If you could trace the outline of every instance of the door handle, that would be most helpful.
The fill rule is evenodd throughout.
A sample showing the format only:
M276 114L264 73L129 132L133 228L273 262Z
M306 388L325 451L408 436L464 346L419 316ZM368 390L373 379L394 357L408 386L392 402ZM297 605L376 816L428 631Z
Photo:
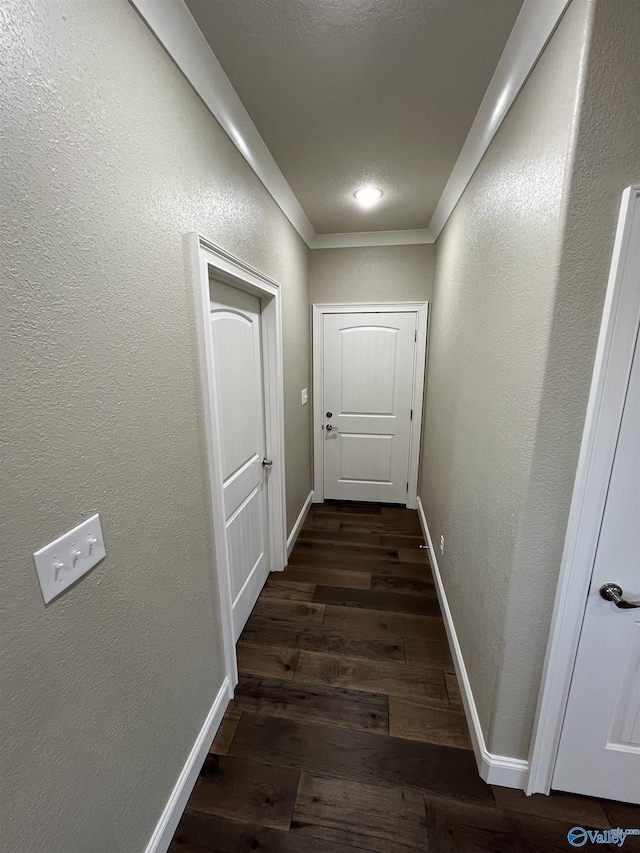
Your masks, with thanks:
M612 583L607 583L600 587L599 593L604 600L612 601L619 609L629 609L640 608L640 602L631 602L627 601L622 597L623 593L622 588L616 584Z
M273 463L273 461L265 457L262 461L262 466L265 467L271 467Z
M326 430L327 432L334 431L338 432L337 428L334 426L330 424L329 423L326 427Z

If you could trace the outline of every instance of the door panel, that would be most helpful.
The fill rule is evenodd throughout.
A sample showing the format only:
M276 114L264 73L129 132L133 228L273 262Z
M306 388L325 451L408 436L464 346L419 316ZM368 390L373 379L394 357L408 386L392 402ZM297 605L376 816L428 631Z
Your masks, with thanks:
M415 312L324 314L323 406L324 410L324 497L338 499L406 503L407 494L417 317Z
M640 356L637 343L602 523L594 567L552 786L558 789L636 803L640 803L640 609L620 609L600 596L599 588L608 581L622 587L626 599L640 601Z
M265 452L264 397L261 350L261 307L259 298L214 280L211 284L210 318L211 322L217 424L220 437L225 521L233 606L234 639L239 636L269 571L266 476L262 463Z

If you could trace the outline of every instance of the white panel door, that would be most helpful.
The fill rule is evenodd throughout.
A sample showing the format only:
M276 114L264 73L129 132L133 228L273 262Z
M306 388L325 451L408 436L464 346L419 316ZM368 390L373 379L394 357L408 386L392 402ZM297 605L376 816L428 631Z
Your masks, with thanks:
M605 583L614 583L623 589L624 600L640 602L640 354L637 343L600 534L585 614L552 786L556 789L640 804L640 609L622 609L601 597L599 590Z
M324 418L324 498L406 504L408 479L417 320L416 312L368 313L324 314L323 414Z
M269 571L266 470L262 463L265 455L264 396L261 349L261 306L259 298L214 280L211 284L210 320L211 324L217 429L220 441L225 523L233 607L234 640L237 640L261 590Z

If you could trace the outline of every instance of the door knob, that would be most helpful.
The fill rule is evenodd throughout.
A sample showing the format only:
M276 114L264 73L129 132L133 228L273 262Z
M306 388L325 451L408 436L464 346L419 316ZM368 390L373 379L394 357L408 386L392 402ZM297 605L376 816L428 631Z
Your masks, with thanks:
M272 460L268 459L265 456L262 461L262 466L265 467L271 467L273 463Z
M329 423L326 427L326 430L327 432L334 431L334 429L337 433L338 431L335 427L330 424Z
M608 601L612 601L619 609L629 609L640 608L640 602L630 602L623 599L623 592L621 587L613 583L605 583L599 590L601 597Z

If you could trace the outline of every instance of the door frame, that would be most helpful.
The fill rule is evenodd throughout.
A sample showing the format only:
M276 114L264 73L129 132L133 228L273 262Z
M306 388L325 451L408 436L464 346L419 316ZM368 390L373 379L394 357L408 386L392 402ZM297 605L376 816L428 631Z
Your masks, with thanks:
M526 794L550 792L591 579L632 363L640 318L640 185L633 185L623 192L589 398L554 606L531 743Z
M374 303L349 303L313 304L313 410L314 502L321 504L324 500L324 454L323 429L323 381L324 359L323 323L325 314L356 313L389 313L408 312L417 314L417 337L414 355L414 378L412 394L412 404L413 416L410 427L409 471L408 479L407 507L414 510L417 506L417 496L424 387L427 335L428 303L424 302Z
M233 626L229 555L225 533L225 518L222 482L220 434L217 428L211 331L209 278L211 272L216 279L260 298L262 308L261 317L266 453L273 461L267 481L270 571L281 571L287 563L286 546L286 510L284 448L284 400L281 289L278 283L195 232L187 235L194 285L195 306L203 400L212 521L211 537L217 572L226 672L233 689L238 680Z

